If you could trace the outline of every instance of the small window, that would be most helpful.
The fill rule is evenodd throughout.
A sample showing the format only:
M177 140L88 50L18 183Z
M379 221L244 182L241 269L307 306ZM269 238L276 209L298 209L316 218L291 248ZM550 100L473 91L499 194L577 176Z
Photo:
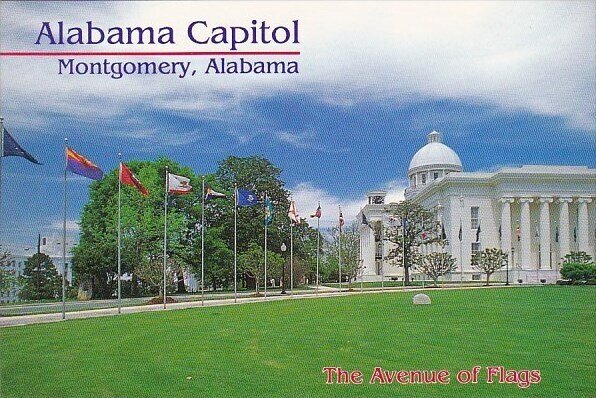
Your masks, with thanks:
M471 245L471 252L473 258L480 250L480 242L472 242Z
M475 281L480 281L481 279L481 274L473 274L472 276L472 280Z
M42 244L44 247L47 243L46 237L42 238Z
M424 174L421 174L421 180L422 184L426 184L426 180L427 182L426 178L426 176L427 178L426 173L422 173Z
M410 185L411 187L415 187L416 185L416 180L415 176L412 176L410 179Z
M435 180L439 178L439 173L440 172L436 171L434 172L433 173L433 179Z
M479 224L479 207L471 207L471 229L477 229Z

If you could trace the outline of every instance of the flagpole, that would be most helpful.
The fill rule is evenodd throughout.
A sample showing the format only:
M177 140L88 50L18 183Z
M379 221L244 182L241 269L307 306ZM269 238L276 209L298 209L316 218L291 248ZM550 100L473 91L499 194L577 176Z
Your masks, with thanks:
M338 248L338 258L339 278L339 292L341 292L342 284L341 260L341 241L342 229L341 220L339 220L339 227ZM341 211L341 207L339 207L340 216L342 215Z
M319 233L320 227L320 217L321 216L317 217L317 253L316 274L316 292L318 295L319 291L319 272L320 252L320 231ZM319 203L319 209L320 207L320 201Z
M118 238L117 236L118 244L117 265L118 279L117 283L118 289L118 314L122 313L121 312L121 186L122 170L121 151L118 154L119 161L118 182Z
M169 184L168 177L169 172L168 170L168 166L166 166L165 171L165 181L164 204L164 231L163 254L163 308L166 309L166 300L167 292L166 294L167 286L166 277L167 255L167 208Z
M291 222L290 227L290 234L291 232L290 241L290 271L291 275L290 286L291 291L290 295L293 296L293 226L294 222Z
M406 231L407 219L403 217L401 221L402 227L402 263L404 270L404 277L402 278L402 282L403 288L405 291L406 283L405 277L406 269L406 252L405 254L406 245L405 241Z
M202 203L201 226L201 301L203 307L204 305L204 240L205 220L204 216L205 202L205 177L203 174L202 179Z
M238 197L237 186L235 183L234 190L234 303L237 303L237 217Z
M66 300L66 222L67 200L67 159L65 155L64 179L63 198L63 252L62 258L63 262L62 285L62 319L65 319L66 307L65 298ZM65 153L67 148L68 139L64 137L65 147Z
M382 276L381 283L381 289L384 290L384 239L385 241L384 233L385 225L384 227L385 220L385 216L383 213L381 223L381 263L380 261L381 269L381 278Z
M265 300L267 297L267 230L268 226L267 219L267 211L265 211L265 218L264 239L264 294ZM264 200L265 208L267 205L267 193L265 193L265 202ZM257 279L258 277L258 272L257 274Z
M4 129L3 122L4 118L0 115L0 239L2 236L2 231L1 227L2 223L1 221L2 217L2 182L2 162L4 155Z

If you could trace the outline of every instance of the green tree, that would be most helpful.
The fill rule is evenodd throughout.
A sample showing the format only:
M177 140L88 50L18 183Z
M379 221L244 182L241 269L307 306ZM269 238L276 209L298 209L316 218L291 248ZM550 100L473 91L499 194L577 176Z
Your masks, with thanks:
M491 274L507 265L508 259L508 254L497 248L487 248L482 251L476 253L472 258L471 266L478 271L486 274L486 286L489 286L489 281Z
M136 283L131 285L131 295L135 295L144 285L135 272L137 266L146 271L148 267L158 268L159 260L163 255L164 215L163 211L166 165L170 172L191 177L191 185L198 187L200 183L189 168L182 167L168 158L161 158L155 161L133 161L125 163L150 192L148 197L142 196L134 187L122 186L122 272L132 274ZM90 187L90 198L83 210L80 224L81 228L80 241L73 251L73 269L80 283L80 288L89 290L93 297L109 298L113 296L117 282L117 254L118 170L107 173L103 180L93 182ZM194 209L200 201L200 189L188 195L169 197L168 220L168 256L177 266L184 267L189 266L185 251L183 247L190 230L196 221L188 219L198 211Z
M456 259L449 254L444 252L431 252L431 253L421 256L421 261L414 267L419 271L423 273L432 279L435 286L437 286L439 277L454 271L456 268Z
M265 258L264 248L253 243L251 243L248 249L241 254L238 259L239 268L247 278L254 280L257 295L259 292L259 288L262 284L266 283L264 274L265 270L264 268ZM267 270L268 278L279 274L284 263L284 259L280 254L267 250L268 254L267 259Z
M438 243L442 246L447 245L447 240L443 239L441 235L441 226L436 220L435 214L426 210L418 204L408 201L404 201L389 207L388 214L392 222L386 223L384 230L384 239L392 245L385 258L390 261L396 262L398 266L404 267L404 276L406 285L410 285L410 270L415 264L415 255L418 251L419 246L423 244Z
M61 293L61 277L57 271L50 257L43 253L36 253L25 261L25 266L21 280L22 288L20 292L20 297L25 300L55 299Z
M341 241L341 250L342 282L347 280L349 284L357 277L361 268L359 222L355 221L342 228ZM339 227L332 227L324 245L326 267L325 272L326 277L336 281L339 277Z
M11 254L7 251L2 250L0 246L0 292L7 291L13 289L17 283L17 279L15 275L14 270L10 269L12 259Z
M596 267L591 256L584 252L571 252L565 256L560 272L563 278L570 280L574 283L583 282L592 284L596 282Z

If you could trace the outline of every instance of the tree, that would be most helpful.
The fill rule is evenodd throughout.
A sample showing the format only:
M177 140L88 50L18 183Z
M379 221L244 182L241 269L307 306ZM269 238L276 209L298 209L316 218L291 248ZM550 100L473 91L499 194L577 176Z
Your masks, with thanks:
M415 268L429 277L433 280L435 286L437 286L438 278L448 273L453 272L456 268L456 259L449 254L444 252L433 252L422 256L420 263Z
M23 273L21 277L22 283L22 288L20 292L20 298L28 300L55 299L60 294L61 288L61 277L57 271L50 257L43 253L36 253L25 261L25 265Z
M596 283L596 267L591 256L584 252L572 252L566 255L560 272L563 278L570 280L573 284L580 282L589 283L591 284Z
M264 278L264 264L265 260L263 247L251 243L248 249L240 255L238 261L241 272L243 272L246 277L254 280L255 282L256 293L258 294L260 285L267 282ZM267 270L268 277L279 274L284 263L284 259L280 254L267 250L268 254L267 259Z
M357 277L361 268L359 222L355 221L350 224L343 227L341 237L341 250L342 282L346 276L349 283ZM326 266L326 277L334 280L339 277L339 227L333 227L324 243L324 255Z
M567 263L588 264L593 263L592 258L592 257L585 252L581 251L579 252L572 252L566 255L565 255L563 263Z
M144 275L148 275L146 267L155 267L154 273L161 269L159 258L163 258L163 242L164 220L163 206L165 186L166 165L170 172L191 177L191 185L200 187L200 183L189 168L182 167L168 158L161 158L155 161L131 161L126 164L150 192L149 197L143 197L134 187L122 186L122 245L122 273L130 273L137 283L132 285L130 294L134 295L144 286L135 271L135 266L143 267ZM109 298L113 296L117 285L117 256L118 170L114 169L101 180L93 182L90 186L89 202L84 207L80 224L81 230L80 241L73 251L73 270L80 283L80 289L88 289L93 297ZM189 266L185 252L182 248L185 240L194 224L188 217L198 211L194 208L201 194L200 189L188 195L169 197L168 218L168 258L175 260L174 264L181 267Z
M17 283L17 279L14 270L10 269L12 258L10 252L4 251L0 248L0 292L7 291L13 289Z
M435 215L418 204L408 201L404 201L394 205L391 205L388 212L391 220L384 228L384 237L385 241L392 243L393 247L389 250L385 258L391 261L397 262L398 266L404 267L404 272L405 284L410 285L410 270L415 264L415 255L418 251L418 247L423 244L439 243L442 247L447 244L447 240L442 238L441 233L442 233L441 226L436 220Z
M473 256L471 266L476 270L486 274L486 286L488 286L490 277L493 273L506 265L508 261L508 254L503 252L501 249L493 248L487 248L482 251L477 253Z

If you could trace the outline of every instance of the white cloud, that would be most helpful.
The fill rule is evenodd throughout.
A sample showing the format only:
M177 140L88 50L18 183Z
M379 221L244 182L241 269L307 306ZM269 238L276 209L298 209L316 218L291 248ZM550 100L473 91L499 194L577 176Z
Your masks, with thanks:
M49 114L60 114L87 121L115 118L142 104L197 118L227 119L233 115L242 115L251 99L274 96L280 92L310 93L326 103L346 108L363 101L377 100L401 102L425 99L456 99L493 105L507 111L525 110L544 115L563 117L573 126L592 132L595 127L596 79L594 75L596 54L594 42L596 5L591 2L556 3L512 2L380 2L375 4L351 2L234 3L148 2L112 3L107 7L71 3L67 8L60 3L22 5L18 3L2 2L2 14L12 16L0 29L2 50L25 49L49 49L31 45L44 19L82 25L87 19L104 28L114 26L174 26L177 46L163 46L158 50L211 50L223 48L191 44L186 37L186 28L191 21L201 19L211 24L240 25L250 23L246 15L275 24L285 24L294 19L300 19L300 46L289 46L300 51L300 76L206 75L184 79L172 77L126 77L118 80L95 76L78 77L57 76L57 59L4 59L0 67L0 104L14 124L39 126ZM195 59L199 72L205 67L207 59ZM134 48L157 50L155 46L143 45ZM265 48L255 45L251 50Z
M338 222L339 212L339 205L341 207L344 218L347 223L351 222L355 219L361 208L367 204L366 193L363 192L359 198L341 198L331 194L324 189L316 186L308 182L302 182L289 189L295 202L298 210L301 217L306 217L309 224L314 227L316 226L316 219L312 219L308 216L316 211L319 201L322 209L322 216L320 222L321 228L326 228L336 226ZM390 181L379 188L387 192L386 203L397 202L404 200L405 181Z

